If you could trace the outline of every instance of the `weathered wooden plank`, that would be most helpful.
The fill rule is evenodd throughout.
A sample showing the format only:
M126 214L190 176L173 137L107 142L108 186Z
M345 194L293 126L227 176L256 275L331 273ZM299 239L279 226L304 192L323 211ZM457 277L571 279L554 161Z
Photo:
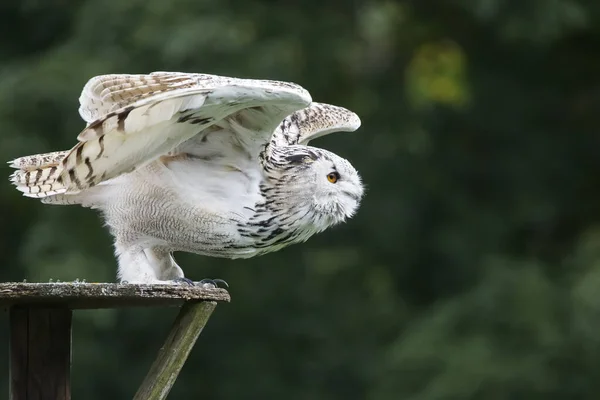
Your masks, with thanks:
M11 331L10 400L67 400L71 399L70 384L71 342L71 331L72 311L66 307L60 308L13 307L10 313Z
M162 400L166 398L198 337L216 306L216 302L188 302L181 309L166 340L150 370L136 394L133 400Z
M0 307L8 307L10 311L10 400L66 400L70 398L71 326L72 309L142 306L183 306L164 345L160 350L157 358L134 399L163 400L171 389L193 346L216 305L220 301L230 301L229 293L223 289L203 286L183 285L149 285L69 282L65 283L0 283Z
M28 345L29 313L27 308L16 307L11 309L9 318L10 322L10 340L9 383L9 400L20 400L27 399L28 369Z
M76 283L0 283L0 307L21 304L42 304L46 306L65 306L72 309L110 308L142 306L179 306L189 300L220 301L231 301L227 290L216 288L210 288L181 284L167 284L163 285L149 284L82 283Z

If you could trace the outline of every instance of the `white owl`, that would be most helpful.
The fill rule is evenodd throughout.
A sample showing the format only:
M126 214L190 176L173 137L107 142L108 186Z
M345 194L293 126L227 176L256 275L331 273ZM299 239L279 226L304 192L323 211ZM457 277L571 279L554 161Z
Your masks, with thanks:
M172 256L174 250L216 257L246 258L278 250L290 244L306 241L312 235L345 220L356 212L363 194L363 187L357 172L348 161L328 151L306 145L311 139L336 131L355 131L360 125L359 117L344 108L312 102L309 92L297 85L278 81L240 79L201 74L156 72L148 75L105 75L92 78L81 92L79 113L88 125L78 136L79 141L71 150L16 158L10 165L17 169L10 179L25 196L41 198L47 204L76 204L100 210L114 237L119 279L132 283L190 282Z

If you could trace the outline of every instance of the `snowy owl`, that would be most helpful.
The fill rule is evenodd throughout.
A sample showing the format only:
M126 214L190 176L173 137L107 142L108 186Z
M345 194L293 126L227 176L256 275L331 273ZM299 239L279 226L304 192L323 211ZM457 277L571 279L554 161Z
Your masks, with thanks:
M247 258L275 251L294 243L304 242L313 235L352 216L358 209L363 193L363 186L358 173L348 161L328 151L306 145L311 140L334 131L354 131L361 125L358 116L345 108L313 102L308 92L296 84L276 81L243 79L192 73L156 72L146 75L113 74L94 77L83 87L79 112L87 124L78 137L78 142L71 150L21 157L9 163L16 169L10 179L25 196L39 198L43 203L61 205L77 204L99 210L114 237L119 279L131 283L165 283L190 282L172 256L176 250L215 257Z

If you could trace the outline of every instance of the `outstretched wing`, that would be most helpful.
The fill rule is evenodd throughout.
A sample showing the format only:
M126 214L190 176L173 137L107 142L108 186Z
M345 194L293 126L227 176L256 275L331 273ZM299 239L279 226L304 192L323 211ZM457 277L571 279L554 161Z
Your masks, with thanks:
M277 145L281 146L298 144L307 145L309 141L328 134L341 131L350 132L357 130L361 124L360 118L353 112L342 107L316 102L303 109L294 112L285 118L282 122L276 129L273 135L272 142Z
M232 129L236 129L241 143L250 146L267 143L275 129L287 115L310 104L311 100L309 93L298 85L284 82L230 78L211 75L159 72L148 75L106 75L93 78L86 84L80 99L80 114L89 125L78 136L79 142L61 162L62 170L58 179L68 193L87 188L130 171L168 152L205 129L225 118L240 113Z

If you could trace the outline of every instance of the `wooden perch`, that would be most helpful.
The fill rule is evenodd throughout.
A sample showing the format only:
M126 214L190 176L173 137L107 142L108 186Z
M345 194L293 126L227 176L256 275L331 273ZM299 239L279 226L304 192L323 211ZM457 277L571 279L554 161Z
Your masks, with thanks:
M218 302L230 302L229 293L225 289L185 285L159 285L84 283L0 283L0 308L7 307L10 311L10 400L46 399L61 400L70 400L71 327L72 309L109 308L140 306L179 306L183 305L164 344L143 383L135 396L134 400L163 400L167 396L197 339Z
M38 304L45 305L63 306L73 309L85 309L114 308L144 306L179 306L188 301L223 301L228 302L231 298L226 290L218 288L208 289L199 286L183 285L172 285L96 283L0 283L0 307L27 304L33 305Z

